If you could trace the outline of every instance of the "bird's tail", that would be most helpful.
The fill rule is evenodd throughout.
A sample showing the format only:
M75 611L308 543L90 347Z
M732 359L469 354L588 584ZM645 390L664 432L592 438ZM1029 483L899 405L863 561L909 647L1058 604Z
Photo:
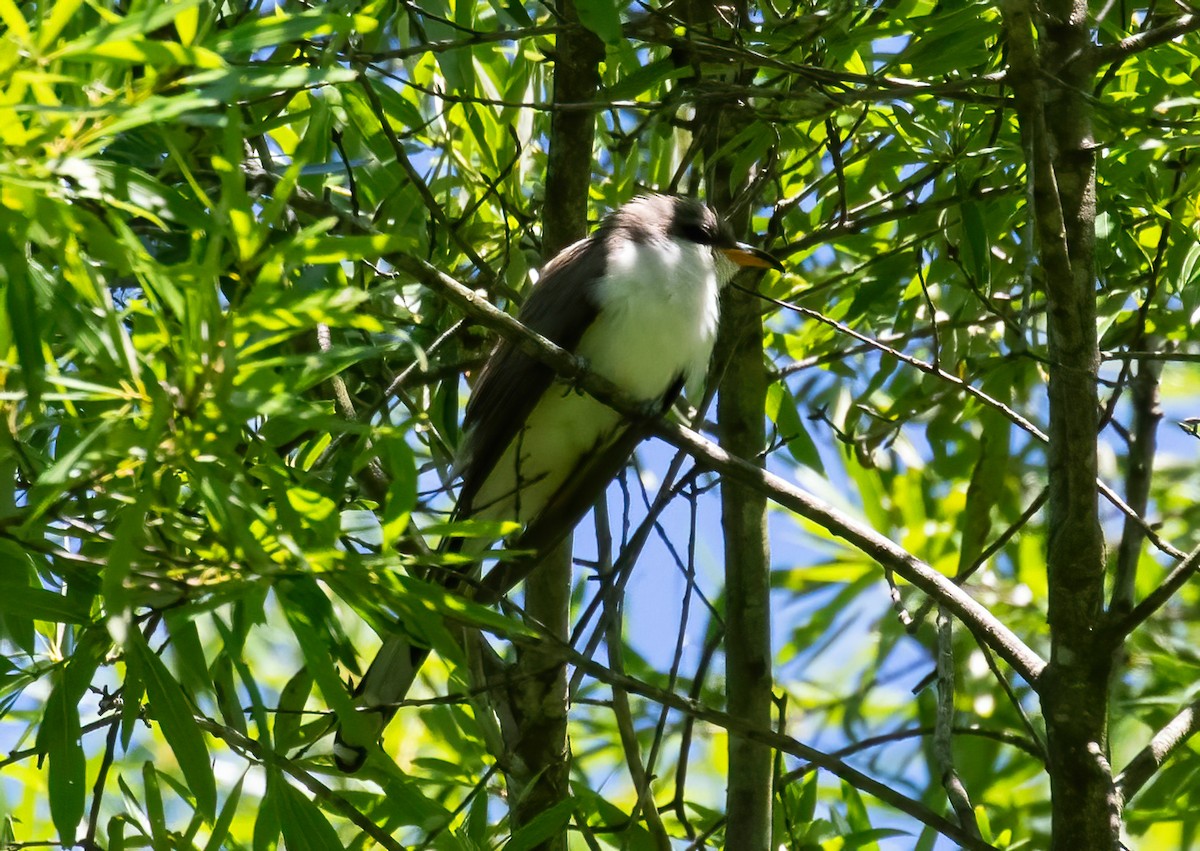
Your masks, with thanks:
M334 760L340 770L350 773L355 772L364 764L369 747L377 741L407 695L430 652L429 648L404 631L398 631L387 636L354 692L354 702L358 711L368 723L360 725L357 733L345 729L339 724L335 727ZM447 538L438 549L443 552L453 552L478 558L492 545L491 540ZM460 585L464 575L473 572L473 567L462 566L439 575L437 581L450 588Z
M337 765L343 772L355 772L364 764L369 748L380 736L384 728L395 714L399 703L403 701L412 685L421 666L430 653L429 648L414 643L409 636L397 632L386 639L355 690L355 703L370 722L365 725L366 740L357 740L346 730L339 725L336 732L334 746L334 758Z

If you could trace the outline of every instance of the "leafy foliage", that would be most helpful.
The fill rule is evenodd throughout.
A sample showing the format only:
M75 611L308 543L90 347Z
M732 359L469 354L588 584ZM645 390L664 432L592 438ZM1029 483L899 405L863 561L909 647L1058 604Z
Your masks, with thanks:
M457 635L462 624L486 630L498 651L538 636L511 614L471 605L421 578L436 560L397 542L439 532L464 383L491 341L439 296L399 271L398 256L418 257L512 307L543 259L537 234L550 134L557 20L542 3L360 0L332 3L0 2L0 256L3 429L0 433L0 641L0 727L4 740L0 841L190 848L389 846L532 848L569 822L584 847L737 847L723 832L724 739L722 686L722 582L712 563L710 474L680 455L660 528L674 547L649 546L636 573L606 574L603 594L581 570L574 598L573 801L515 832L504 818L502 742ZM591 201L597 215L644 189L689 191L715 161L752 188L740 199L789 273L764 280L773 447L768 466L968 587L993 615L1044 657L1046 583L1046 304L1033 246L1023 142L1004 80L1006 38L1000 11L981 2L761 3L743 29L671 20L638 4L577 0L580 20L606 42ZM1109 48L1094 87L1103 405L1101 478L1123 491L1150 439L1149 498L1133 507L1181 549L1199 524L1194 444L1168 427L1154 450L1155 406L1174 418L1195 416L1199 169L1194 168L1200 56L1192 30L1120 48L1121 39L1179 24L1172 7L1104 8L1095 37ZM773 521L778 730L897 790L929 814L949 814L935 742L934 617L926 597L901 582L897 618L880 565L829 529L779 508ZM1050 796L1036 695L961 627L955 634L953 759L985 841L999 847L1046 847ZM1194 697L1197 591L1186 584L1128 639L1112 689L1110 763L1120 769ZM779 747L775 836L789 848L935 847L935 828ZM417 701L390 730L364 784L333 773L327 735L333 715L354 723L344 677L397 621L438 651ZM1197 755L1186 744L1125 809L1125 827L1139 847L1191 847L1200 824L1192 797ZM1125 515L1108 503L1100 517L1112 546L1113 611L1124 612L1158 588L1176 560L1124 528ZM584 547L609 554L634 540L667 464L660 443L610 497L611 518ZM716 103L740 123L723 149L702 153L690 133L696 110ZM621 642L619 602L626 593L628 648L588 667L584 659ZM635 747L621 737L614 689L625 697ZM626 778L633 760L653 781L648 792ZM1134 559L1119 566L1121 536L1132 536Z

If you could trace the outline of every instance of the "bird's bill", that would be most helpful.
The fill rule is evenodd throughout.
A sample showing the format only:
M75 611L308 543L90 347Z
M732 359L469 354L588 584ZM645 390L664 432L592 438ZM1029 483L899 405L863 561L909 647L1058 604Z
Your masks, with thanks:
M783 271L784 267L778 259L766 251L744 243L736 243L733 247L721 249L727 258L740 267L769 268L779 271Z

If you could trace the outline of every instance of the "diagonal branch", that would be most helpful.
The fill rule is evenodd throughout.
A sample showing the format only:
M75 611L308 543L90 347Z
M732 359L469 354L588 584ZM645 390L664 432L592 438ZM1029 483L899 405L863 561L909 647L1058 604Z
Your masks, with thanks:
M1137 794L1154 773L1200 729L1200 699L1185 707L1165 726L1157 732L1143 750L1138 753L1113 780L1122 801L1127 801Z
M1177 564L1157 588L1149 594L1125 616L1118 618L1107 624L1104 633L1111 646L1115 646L1171 599L1178 590L1192 578L1200 564L1200 545L1187 554L1186 558Z
M1129 36L1113 44L1099 47L1087 54L1087 60L1093 68L1098 68L1113 62L1119 61L1140 52L1165 43L1200 28L1200 15L1191 14L1182 16L1164 25Z
M648 699L688 716L724 729L730 733L805 760L902 812L918 820L956 842L963 848L995 850L991 844L971 835L954 823L932 811L923 804L904 795L892 787L861 772L842 761L782 733L756 727L737 717L628 676L615 673L603 665L565 646L561 649L569 662L604 684Z
M926 593L935 598L1035 688L1046 663L991 612L935 569L882 535L776 475L731 454L687 427L657 419L651 427L657 435L690 453L701 466L766 493L770 499L812 521L848 542ZM648 410L602 377L589 372L582 360L521 325L518 321L489 303L484 292L471 290L423 260L406 254L395 254L388 257L395 267L435 290L477 322L513 341L521 350L548 365L577 386L627 416L637 419L656 419Z
M763 300L827 325L864 344L955 387L996 411L1043 444L1049 444L1050 437L1037 426L1008 406L990 396L967 381L943 370L936 364L930 363L897 350L815 310L763 295L757 294ZM1185 553L1163 539L1152 526L1109 485L1098 477L1095 484L1099 492L1115 507L1161 551L1177 559L1182 559Z

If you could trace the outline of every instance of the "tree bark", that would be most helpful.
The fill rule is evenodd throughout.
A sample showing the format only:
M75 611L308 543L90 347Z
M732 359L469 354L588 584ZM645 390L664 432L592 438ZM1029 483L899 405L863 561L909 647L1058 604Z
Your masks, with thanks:
M1040 690L1047 730L1052 800L1052 850L1119 848L1120 808L1107 755L1108 685L1112 656L1096 647L1096 636L1102 624L1105 557L1096 486L1099 407L1096 381L1099 363L1096 324L1096 283L1094 265L1095 161L1090 102L1092 66L1086 3L1082 0L1051 0L1039 6L1016 0L1006 7L1012 79L1033 192L1038 258L1046 296L1049 351L1048 542L1047 559L1051 656Z
M569 797L569 750L567 740L568 699L565 661L539 648L522 649L514 670L516 686L510 694L509 718L513 721L505 730L516 768L508 779L513 798L512 819L516 830ZM543 256L548 259L563 248L586 235L595 117L593 111L556 111L552 117L543 214ZM566 643L568 636L572 549L571 536L544 558L525 584L525 614ZM580 27L567 27L558 34L554 59L554 103L583 103L593 100L600 83L598 66L604 55L603 45L595 35ZM568 842L565 829L537 846L540 851L565 851ZM564 22L579 23L573 0L558 0L557 9Z
M513 670L513 686L507 694L509 713L502 713L501 718L512 722L504 725L505 738L514 758L507 780L513 805L512 820L516 831L569 796L569 752L567 740L568 701L565 660L552 643L538 643L521 649ZM569 535L562 543L546 556L525 583L525 616L564 641L568 639L572 540ZM565 829L536 847L541 851L566 851L568 834Z
M770 551L767 530L767 500L763 491L723 478L721 485L722 519L725 566L725 639L727 712L760 729L770 729L772 704L772 660L770 626ZM714 362L722 369L717 407L718 430L721 446L737 457L760 460L766 445L765 409L768 380L764 359L763 324L759 300L729 287L723 294L721 326ZM749 851L766 851L772 847L773 753L769 747L732 734L728 739L729 772L726 801L726 837L728 846ZM697 110L696 127L706 153L708 201L720 211L728 211L736 188L748 184L749 173L734 174L729 159L713 159L724 143L741 129L738 102L721 102ZM722 26L730 10L727 4L697 2L690 4L690 22ZM753 71L723 69L718 76L749 85ZM744 213L730 218L735 232L745 233L748 216ZM736 3L733 9L736 21L746 21L746 3Z
M725 568L726 628L726 696L728 712L763 730L771 728L772 680L770 621L770 563L765 495L760 490L723 479L721 489ZM723 304L722 332L727 342L719 350L728 355L718 402L718 422L721 445L736 456L751 459L760 457L766 441L764 416L767 382L763 359L761 316L756 301L739 291L730 291ZM771 748L730 734L727 809L729 846L754 851L771 848L773 765Z

